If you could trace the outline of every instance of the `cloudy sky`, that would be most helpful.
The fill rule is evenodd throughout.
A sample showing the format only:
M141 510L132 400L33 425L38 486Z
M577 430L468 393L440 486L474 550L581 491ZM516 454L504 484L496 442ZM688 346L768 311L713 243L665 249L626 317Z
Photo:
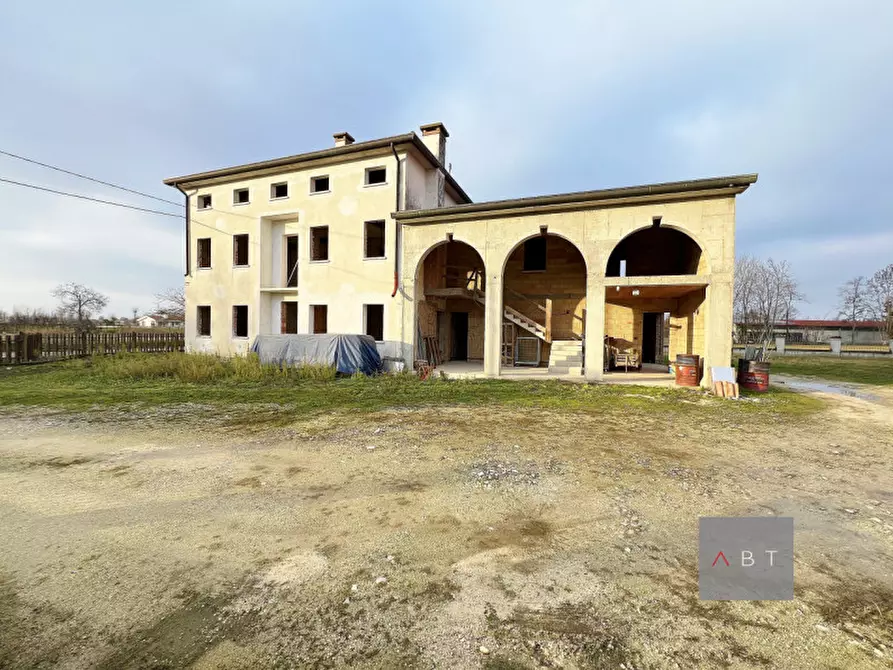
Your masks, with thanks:
M406 132L439 119L451 130L448 154L454 173L475 201L759 171L760 181L738 200L737 252L789 260L808 299L800 311L814 317L834 316L838 284L893 262L893 39L893 3L888 0L718 2L714 0L541 2L225 2L71 2L7 0L0 7L0 149L178 201L178 194L160 183L164 177L329 147L333 131L348 130L359 140ZM177 219L98 205L0 183L0 309L54 307L50 291L59 282L78 281L110 295L108 312L123 315L152 308L154 293L183 281L183 225ZM111 190L0 155L0 177L171 211L176 207Z

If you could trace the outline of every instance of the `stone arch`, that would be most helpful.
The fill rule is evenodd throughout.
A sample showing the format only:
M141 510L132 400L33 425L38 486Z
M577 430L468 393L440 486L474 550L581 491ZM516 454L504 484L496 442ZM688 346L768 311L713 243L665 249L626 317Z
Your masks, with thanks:
M502 268L503 355L507 364L549 365L552 369L554 342L561 341L560 350L568 353L567 369L582 372L582 344L585 334L585 319L588 267L584 253L574 241L559 233L546 231L521 238L504 257Z
M415 357L430 362L456 360L483 360L484 355L486 266L483 256L474 245L466 241L449 238L432 245L421 255L416 267L414 276L416 316L414 337L422 336L416 345Z
M639 228L629 233L614 245L606 263L605 277L621 277L621 261L625 261L625 276L663 276L709 274L709 257L704 247L690 232L673 225L660 224Z

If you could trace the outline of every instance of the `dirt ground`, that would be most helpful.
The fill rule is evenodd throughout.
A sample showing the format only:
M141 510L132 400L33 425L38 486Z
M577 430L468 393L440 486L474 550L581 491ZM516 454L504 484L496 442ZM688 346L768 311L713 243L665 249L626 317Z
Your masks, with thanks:
M672 422L644 408L625 416L474 407L391 411L252 431L166 420L163 410L131 422L99 423L63 413L5 410L0 416L0 667L11 668L481 668L893 668L893 395L880 389L880 402L828 396L822 413L807 418L730 423ZM698 516L775 514L795 517L795 601L710 602L697 599Z

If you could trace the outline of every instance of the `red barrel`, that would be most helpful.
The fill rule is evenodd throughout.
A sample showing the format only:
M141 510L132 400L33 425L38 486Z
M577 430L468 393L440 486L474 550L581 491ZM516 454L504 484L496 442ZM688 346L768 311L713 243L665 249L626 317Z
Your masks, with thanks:
M750 361L743 359L739 359L737 376L739 387L754 391L763 392L768 391L769 383L770 364L768 362Z
M677 385L693 387L699 385L700 373L700 361L698 355L682 354L678 354L675 363L676 377L675 381Z

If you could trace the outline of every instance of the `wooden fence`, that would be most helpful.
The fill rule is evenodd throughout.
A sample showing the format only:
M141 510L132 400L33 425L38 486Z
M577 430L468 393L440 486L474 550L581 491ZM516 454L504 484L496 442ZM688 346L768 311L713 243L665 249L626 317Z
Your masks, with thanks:
M93 355L101 355L128 352L157 353L164 352L176 352L184 350L184 334L180 332L122 333L54 333L36 333L0 334L0 365L10 365L43 362Z

